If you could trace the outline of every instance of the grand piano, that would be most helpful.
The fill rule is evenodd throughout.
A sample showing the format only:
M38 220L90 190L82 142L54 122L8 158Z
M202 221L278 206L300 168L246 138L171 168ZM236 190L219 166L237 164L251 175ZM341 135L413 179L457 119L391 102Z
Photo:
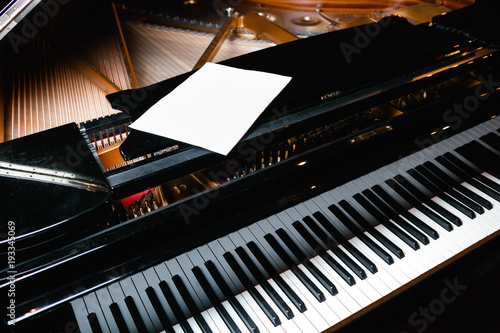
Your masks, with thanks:
M359 14L354 25L312 34L313 13L295 34L303 37L218 61L228 66L291 76L293 81L274 99L227 157L186 143L130 129L130 124L197 70L190 70L153 82L134 74L125 54L123 76L113 81L101 74L114 68L99 69L82 60L79 53L63 46L65 37L55 35L49 23L24 44L23 21L18 22L17 38L3 38L4 45L20 47L2 54L4 72L11 80L4 83L4 142L0 144L1 251L4 262L0 276L0 290L3 300L2 329L8 332L352 332L364 330L390 332L497 331L499 259L500 148L498 27L487 4L478 1L465 7L445 10L420 23L393 10L386 15L377 10L378 20ZM32 65L47 74L34 77L41 86L29 85L30 75L20 75L19 68L30 68L30 63L16 64L15 59L30 60L32 48L42 46L43 62L56 57L71 58L100 92L85 95L91 108L105 100L103 116L44 127L52 118L45 113L34 126L35 111L53 97L52 109L75 106L84 110L60 89L44 97L22 98L64 79L56 65ZM161 22L180 21L176 15L157 15L158 9L146 1L136 11L130 3L102 7L117 19L117 35L123 34L121 19ZM53 1L31 10L34 15L57 2L63 12L65 1ZM328 12L311 11L329 23Z

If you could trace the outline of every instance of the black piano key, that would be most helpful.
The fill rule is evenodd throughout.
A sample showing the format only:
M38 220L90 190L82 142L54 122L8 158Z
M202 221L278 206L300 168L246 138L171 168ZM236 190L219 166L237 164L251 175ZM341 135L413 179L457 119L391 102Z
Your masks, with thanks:
M178 321L182 329L187 333L192 333L193 331L187 322L186 317L183 313L176 300L169 286L165 281L160 281L159 286L169 305L170 306L175 317Z
M269 261L266 257L254 242L250 242L246 244L250 250L257 260L285 294L301 313L307 310L305 304L283 279L279 274L275 268Z
M332 257L328 254L328 253L324 252L320 254L320 255L323 260L349 285L352 286L356 284L356 282L353 276L342 266Z
M255 323L231 292L229 287L226 282L221 275L214 263L210 260L205 262L205 266L219 288L227 299L229 303L233 308L245 325L249 331L256 333L260 331Z
M90 325L92 332L93 333L102 333L102 330L96 314L94 313L90 313L87 317L87 319Z
M451 213L431 200L423 193L418 189L410 182L400 175L397 175L393 178L397 181L410 193L416 197L420 202L431 208L438 213L443 217L457 226L461 226L462 224L461 220L455 215Z
M432 163L424 163L425 168L423 170L425 171L426 169L431 172L440 179L435 181L441 180L450 186L453 186L457 193L457 198L462 202L472 208L480 214L484 213L484 209L481 206L486 208L492 205L488 201L460 184L456 183L451 176L447 175L444 171L440 170L437 166ZM443 162L448 162L446 166L451 172L455 172L460 170L450 162L445 159L444 158ZM469 176L465 175L465 178L461 179L468 182L473 186L478 182ZM470 203L479 204L481 205L479 208ZM435 159L439 161L439 157ZM455 170L449 169L454 168ZM457 174L455 175L461 176Z
M301 282L318 301L322 302L326 300L323 293L321 291L297 266L293 265L293 261L282 247L278 242L270 233L264 236L266 240L273 249L284 262L292 262L292 266L288 266Z
M325 232L320 228L310 216L305 216L303 220L316 236L320 239L326 244L326 248L335 247L338 251L337 244L334 240L327 236ZM349 285L354 285L355 281L352 275L350 274L329 255L323 250L317 252ZM314 238L305 228L302 224L298 223L294 226L297 230L304 238L309 243L311 247L316 248L314 247L321 248L321 245Z
M334 284L324 275L322 271L321 271L310 261L306 261L305 260L304 265L321 284L331 295L336 295L338 292Z
M163 326L164 330L165 330L169 333L174 333L174 331L171 326L171 325L176 323L170 323L170 322L166 313L153 287L149 287L146 289L146 293L160 321Z
M125 303L129 311L136 326L137 332L142 333L147 333L147 329L141 316L138 310L134 300L131 296L127 296L125 299Z
M482 141L494 149L499 153L500 153L500 136L499 136L493 132L491 132L479 138Z
M465 180L469 183L469 179L474 178L487 185L493 189L496 193L500 193L500 184L481 174L466 163L462 161L456 156L451 153L445 153L443 156L438 158L440 163L442 159L450 163L454 174L458 176L460 179Z
M313 213L313 215L323 227L337 242L337 244L340 243L344 243L348 241L345 237L322 213L318 211L318 212Z
M263 311L268 318L275 327L281 324L281 322L278 316L275 312L264 299L255 288L238 263L230 252L226 252L223 256L228 263L231 268L235 273L238 279L240 280L251 296Z
M173 275L172 279L183 300L191 314L199 326L203 333L211 333L212 331L201 314L200 313L201 309L197 306L195 302L189 293L184 283L179 275Z
M373 244L359 229L354 226L350 220L339 208L334 205L328 207L331 212L345 225L353 232L357 231L358 235L356 236L365 243L373 251L378 255L383 255L384 251L377 246L372 246ZM341 244L371 272L374 273L377 271L376 265L349 242L347 241ZM386 252L386 258L381 257L387 262L389 256ZM392 260L392 257L389 259Z
M235 251L248 269L252 274L257 281L260 281L260 285L280 310L284 314L287 319L292 319L294 316L293 312L287 304L268 282L265 277L260 271L250 257L242 247L236 247Z
M429 209L423 206L420 202L402 187L392 179L388 179L390 180L386 180L386 183L398 193L402 197L420 211L447 231L452 231L453 229L452 225L441 217Z
M448 186L439 188L436 185L437 181L430 172L428 174L424 173L426 170L411 169L406 172L426 188L432 193L465 215L471 219L476 218L475 209L479 209L478 213L482 211L482 207L476 204L475 203L474 207L469 208L465 203L460 201L460 193L455 193L455 190Z
M467 182L472 186L486 194L491 193L493 198L495 198L495 194L499 193L484 185L487 183L482 180L482 178L486 178L489 182L491 180L477 172L469 166L452 154L450 153L447 153L435 159L443 166L462 180ZM493 206L490 201L465 187L456 183L455 187L458 191L478 204L489 210L493 208ZM476 179L481 180L484 184L480 183ZM448 181L453 181L450 176ZM440 171L438 167L436 172Z
M287 268L292 268L295 264L294 260L293 260L290 256L279 244L274 237L270 234L266 234L264 237L269 244L278 255L280 258L285 264Z
M332 282L319 270L316 267L313 263L308 260L309 259L304 251L300 250L295 243L285 231L285 230L281 228L275 231L279 237L294 254L296 253L305 259L301 260L304 265L310 272L330 294L335 295L337 292L336 288Z
M205 293L212 304L214 304L215 309L226 325L229 330L233 333L242 333L227 311L224 307L219 301L215 292L205 276L199 267L195 265L191 270L198 281L201 287Z
M310 234L302 224L297 221L293 223L292 224L292 225L311 248L318 254L319 254L325 251L324 250L320 243ZM311 220L310 216L305 216L304 220L308 219Z
M472 141L462 146L457 148L455 151L459 153L463 157L481 169L489 173L499 179L500 177L499 157L476 141Z
M385 203L370 190L366 189L362 193L377 207L384 213L386 217L391 219L399 226L425 245L429 244L428 237L419 230L404 220L394 211ZM418 247L414 248L417 249Z
M377 230L350 204L347 201L343 200L338 203L344 210L350 214L352 218L360 224L362 228L370 234L381 243L395 255L400 259L404 257L403 251L391 241L388 239ZM383 250L383 254L387 259L389 264L393 263L393 259Z
M372 186L372 190L376 193L391 207L399 214L400 214L407 219L423 232L433 239L439 239L439 234L432 228L402 207L399 203L384 190L378 185Z
M284 229L280 228L276 230L276 233L285 244L285 246L286 244L288 251L289 249L299 262L303 262L307 260L309 257L306 253L297 246L286 232Z
M378 210L364 197L358 193L352 197L362 206L380 223L409 246L416 251L419 247L418 242L405 233L387 220L387 218Z
M120 332L121 333L128 333L130 332L127 326L123 316L121 312L117 303L113 302L109 307L114 319L117 326Z
M363 264L364 263L370 266L366 268L374 274L377 270L376 266L372 263L371 265L365 260L365 256L361 254L351 245L330 222L321 212L316 212L312 214L328 232L339 242L354 256ZM331 248L332 252L336 255L361 279L365 279L367 276L363 269L340 249L335 246ZM318 232L312 228L313 232Z

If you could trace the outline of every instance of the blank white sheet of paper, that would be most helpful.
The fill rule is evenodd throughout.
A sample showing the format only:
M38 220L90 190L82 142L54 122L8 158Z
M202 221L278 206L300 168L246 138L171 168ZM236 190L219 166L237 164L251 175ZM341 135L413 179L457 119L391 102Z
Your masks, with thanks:
M207 149L225 155L229 153L268 105L290 81L291 77L251 70L245 70L213 63L207 63L172 91L156 103L132 124L131 128L165 137Z

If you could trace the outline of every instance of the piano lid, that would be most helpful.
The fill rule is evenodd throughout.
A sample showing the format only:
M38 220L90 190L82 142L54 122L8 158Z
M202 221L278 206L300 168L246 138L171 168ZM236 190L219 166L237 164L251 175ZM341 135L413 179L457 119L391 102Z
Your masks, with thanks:
M404 18L393 16L371 24L323 34L278 45L248 54L222 61L221 64L249 70L255 70L293 77L291 81L269 105L254 125L257 126L276 116L276 110L280 113L291 114L309 107L348 96L354 92L411 72L417 68L435 65L440 57L458 50L465 50L471 45L468 37L458 34L444 33L426 24L414 26ZM114 108L128 112L134 121L160 99L174 89L195 71L159 82L154 85L133 90L126 90L105 96ZM126 161L176 144L171 140L132 130L130 135L120 147L120 152ZM134 102L134 96L141 96L140 102ZM182 143L177 144L184 147Z
M100 223L95 219L101 214L105 218L111 192L101 172L100 168L76 125L72 123L43 132L6 142L0 145L0 199L3 203L0 215L0 233L8 235L8 221L15 225L16 247L19 251L19 255L23 256L24 250L34 249L38 246L69 241L73 234L80 232L91 224ZM4 253L9 239L6 237L0 241L0 253ZM97 212L93 219L89 215L93 211Z

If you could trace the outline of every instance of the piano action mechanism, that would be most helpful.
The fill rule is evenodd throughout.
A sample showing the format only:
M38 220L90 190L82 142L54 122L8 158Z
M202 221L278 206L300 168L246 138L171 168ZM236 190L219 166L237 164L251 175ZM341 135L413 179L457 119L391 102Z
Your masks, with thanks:
M457 4L402 6L364 9L355 1L349 9L314 2L291 10L282 2L226 4L222 1L176 4L164 12L153 2L117 2L109 6L98 4L107 21L88 27L95 37L76 43L60 29L70 22L88 23L88 16L74 14L78 3L64 5L59 1L61 13L24 43L22 20L4 42L19 49L2 53L4 67L3 142L0 146L0 195L4 203L0 216L4 238L0 242L6 263L0 277L0 289L5 298L2 328L15 332L39 331L124 332L214 332L218 331L343 332L370 329L405 331L443 330L454 321L462 327L495 330L494 308L480 306L480 324L472 325L463 303L494 298L499 289L491 283L498 277L500 177L498 166L500 153L498 37L490 24L479 19L490 14L484 2ZM189 76L204 61L292 76L292 81L269 106L227 157L181 142L131 130L128 125ZM162 63L153 46L189 36L199 52ZM267 23L289 39L266 41L255 38L264 34L250 19ZM195 25L201 33L184 30ZM209 8L202 19L198 11ZM463 319L449 319L458 312ZM159 40L147 41L147 33Z

